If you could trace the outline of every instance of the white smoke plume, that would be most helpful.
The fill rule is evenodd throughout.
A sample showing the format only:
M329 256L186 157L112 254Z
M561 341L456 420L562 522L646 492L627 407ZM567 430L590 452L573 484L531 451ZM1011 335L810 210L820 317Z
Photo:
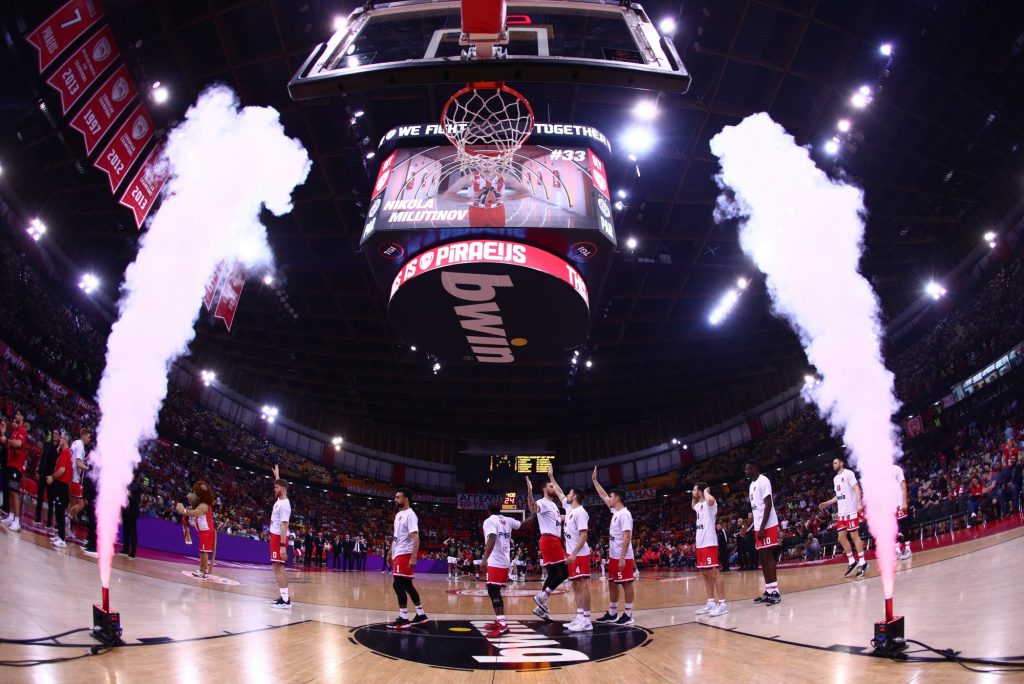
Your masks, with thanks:
M739 236L741 248L765 275L774 313L787 321L799 337L808 358L820 374L820 382L805 387L805 397L813 401L837 433L842 433L852 463L860 472L868 525L877 543L877 557L886 598L892 598L895 575L896 508L899 504L890 467L903 455L892 418L899 405L894 392L893 377L882 360L878 299L859 269L864 237L864 208L861 188L831 179L813 163L808 152L765 113L758 113L721 132L710 141L711 150L719 159L723 170L717 180L724 191L719 197L716 219L740 218Z
M272 265L272 255L259 214L264 206L278 216L291 211L291 192L306 179L312 163L300 142L286 136L277 111L261 107L240 108L234 92L222 85L206 89L187 113L184 121L169 134L164 156L170 172L162 204L142 238L136 259L128 266L121 288L118 317L109 336L105 368L97 395L101 415L93 459L97 472L97 511L100 576L103 587L108 587L120 510L139 458L139 443L155 436L158 413L167 393L168 371L173 361L186 352L193 339L205 286L219 261L239 262L251 271Z

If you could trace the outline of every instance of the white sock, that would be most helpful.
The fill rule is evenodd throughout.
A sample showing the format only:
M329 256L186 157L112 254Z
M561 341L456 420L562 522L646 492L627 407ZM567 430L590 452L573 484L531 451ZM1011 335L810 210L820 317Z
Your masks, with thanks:
M496 622L503 625L505 624L506 620L504 615L497 615L496 618Z
M582 618L584 616L584 612L582 608L577 608L576 612L578 618Z
M280 588L279 590L281 598L288 603L289 599L289 589L287 588Z
M611 604L608 610L608 614L613 617L617 616L618 611L617 604Z
M423 605L419 605L415 606L416 615L425 615L425 612L422 606Z
M859 560L858 561L858 565L861 566L866 565L866 558L867 557L862 554Z
M583 618L587 621L589 621L591 617L591 612L588 610L584 610L583 613Z
M400 608L399 610L400 618L404 619L408 619L408 609L406 608Z
M624 607L624 612L627 617L631 617L633 607L633 603L626 603Z
M853 553L847 553L846 555L848 560L848 564L852 564L851 565L855 563L855 557Z
M723 606L726 604L726 600L724 599L722 599L718 601L718 604Z

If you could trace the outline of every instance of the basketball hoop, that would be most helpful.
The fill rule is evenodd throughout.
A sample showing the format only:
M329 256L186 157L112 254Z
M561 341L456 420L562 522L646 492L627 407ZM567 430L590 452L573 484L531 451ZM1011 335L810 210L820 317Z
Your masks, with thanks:
M456 150L460 171L471 170L490 174L511 169L512 157L533 131L534 119L533 111L527 99L517 91L500 82L471 82L449 98L441 113L441 128Z

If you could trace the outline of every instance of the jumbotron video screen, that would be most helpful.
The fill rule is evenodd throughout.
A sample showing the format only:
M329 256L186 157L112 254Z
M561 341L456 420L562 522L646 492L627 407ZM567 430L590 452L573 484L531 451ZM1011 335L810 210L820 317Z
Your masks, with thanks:
M481 228L556 228L601 230L613 237L607 179L603 163L589 148L557 148L527 144L514 155L510 170L487 172L461 171L453 147L441 146L397 149L384 160L379 171L363 235L364 241L373 231L385 230Z

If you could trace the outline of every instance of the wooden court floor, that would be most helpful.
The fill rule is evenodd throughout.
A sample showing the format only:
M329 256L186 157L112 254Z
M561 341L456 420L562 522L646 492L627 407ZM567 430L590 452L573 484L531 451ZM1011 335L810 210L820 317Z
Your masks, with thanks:
M693 573L643 573L637 585L636 629L627 636L606 626L583 638L568 638L560 623L573 617L572 591L552 597L551 608L558 622L545 626L530 614L538 581L515 585L505 608L510 618L520 622L519 632L535 642L489 645L472 623L491 617L484 586L468 579L450 581L439 575L415 580L434 624L420 633L388 634L378 626L396 615L390 577L381 573L289 572L294 606L288 611L271 610L268 602L277 595L272 573L262 568L221 564L214 573L229 584L203 583L187 575L192 566L180 562L116 558L111 603L121 614L126 645L100 655L31 667L0 666L0 682L321 682L560 682L570 675L596 681L677 682L699 676L721 681L744 678L766 681L830 682L876 677L885 682L982 681L996 676L975 674L949 662L896 662L869 656L872 625L882 613L881 586L874 568L864 580L844 580L842 565L822 565L781 570L782 604L769 608L751 602L761 591L759 572L730 572L725 577L731 612L719 618L696 617L693 610L704 602L703 584ZM940 648L953 647L974 658L1024 657L1024 631L1019 608L1024 602L1024 526L922 553L900 566L896 594L897 612L907 617L907 636ZM0 571L9 581L0 612L0 639L25 640L90 626L91 604L99 598L97 565L74 548L57 552L39 535L0 533ZM0 661L8 663L82 656L93 642L84 631L61 638L69 647L0 643ZM590 579L595 615L608 607L605 581ZM524 647L540 647L527 663L485 663L495 655L526 653ZM1000 681L1024 681L1024 673L999 676ZM934 657L919 651L913 657Z

